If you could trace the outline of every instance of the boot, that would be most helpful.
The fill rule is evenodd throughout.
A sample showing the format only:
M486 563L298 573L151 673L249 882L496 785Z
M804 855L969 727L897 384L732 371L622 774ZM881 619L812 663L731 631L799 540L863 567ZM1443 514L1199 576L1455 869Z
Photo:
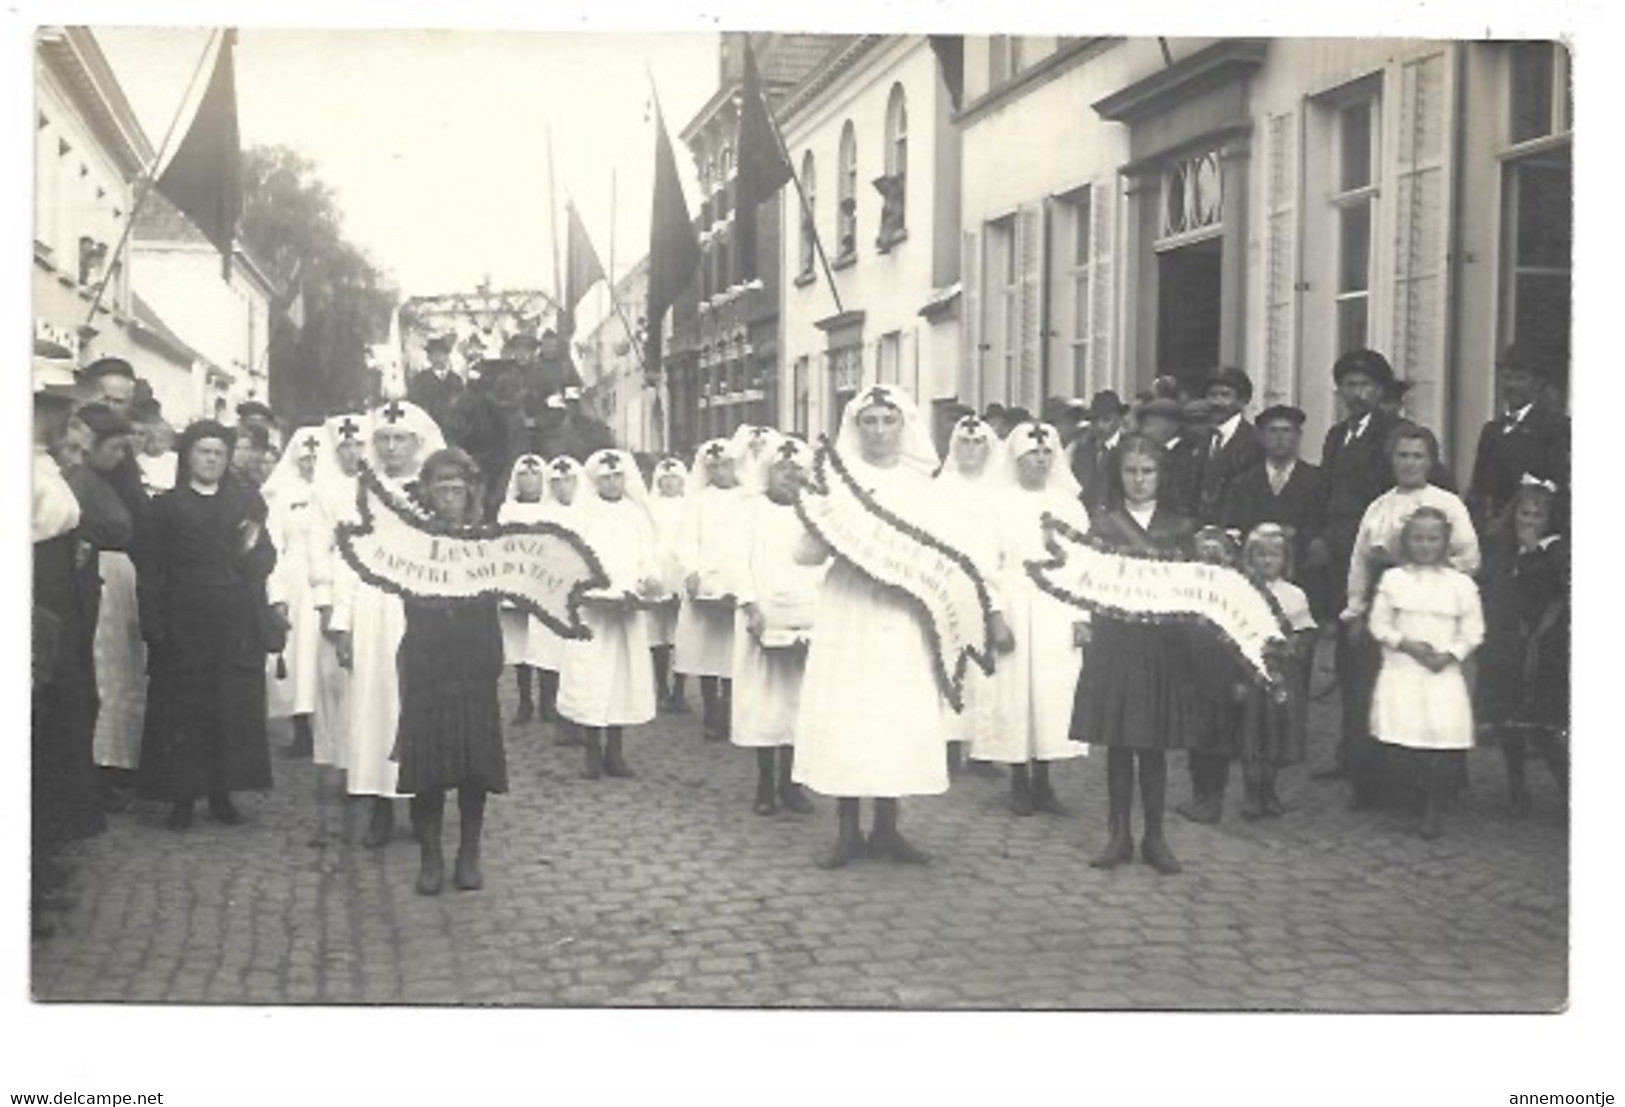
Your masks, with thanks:
M436 789L413 796L409 801L409 812L415 837L420 845L420 870L415 886L417 894L427 896L437 895L443 890L444 866L441 840L444 798L444 791Z
M758 767L758 784L753 810L757 815L770 816L777 811L777 798L773 764L775 751L771 748L758 748L756 752Z
M681 673L674 673L672 679L672 689L671 696L668 706L671 714L689 714L690 710L686 701L685 692L686 676Z
M1264 769L1260 784L1265 812L1269 817L1279 817L1287 813L1287 808L1277 793L1277 770L1271 766Z
M722 739L731 741L732 731L732 695L733 683L731 678L719 678L719 716L718 720Z
M585 750L585 766L583 772L584 779L597 780L603 775L604 763L604 755L602 745L602 732L601 728L583 727L581 731L581 740Z
M949 741L947 748L947 766L950 779L957 778L962 770L964 761L963 754L965 743L958 741Z
M1433 840L1442 836L1442 798L1436 791L1429 789L1424 793L1422 817L1419 829L1419 836L1425 840Z
M283 756L289 759L298 759L312 756L314 751L312 723L311 716L307 714L293 715L294 741L282 750Z
M224 825L232 826L241 824L243 820L242 813L233 805L229 792L219 791L211 793L209 800L209 809L211 817L216 821Z
M1569 777L1570 773L1568 751L1560 736L1548 733L1539 741L1540 753L1566 803L1569 793Z
M476 786L465 786L459 789L460 838L459 847L454 866L454 881L458 889L466 891L480 890L483 886L483 875L480 862L484 815L487 795L483 788Z
M818 856L815 863L819 868L829 870L843 867L863 853L863 842L859 822L859 799L850 797L841 797L837 802L838 835L833 845Z
M617 726L607 728L603 758L603 771L605 775L615 778L629 779L636 775L627 765L623 753L623 729Z
M702 699L702 736L709 741L719 741L723 739L722 725L720 721L720 709L718 687L718 678L703 675L700 680Z
M1069 817L1074 812L1058 800L1051 783L1049 762L1035 761L1032 765L1032 794L1034 809L1058 817Z
M1108 801L1108 842L1103 851L1090 861L1091 867L1108 870L1133 860L1134 846L1131 830L1134 755L1132 750L1113 748L1107 751Z
M1188 755L1193 789L1192 798L1176 807L1176 812L1190 821L1206 825L1218 824L1222 815L1222 794L1219 790L1221 786L1216 781L1216 767L1222 764L1228 772L1228 762L1207 754L1192 752Z
M804 815L813 813L814 806L802 786L793 780L794 749L790 746L780 746L778 752L778 793L779 801L785 809L795 814Z
M1181 873L1182 867L1172 853L1165 839L1163 825L1167 778L1166 754L1159 750L1138 753L1142 804L1144 809L1144 834L1141 845L1141 859L1162 875Z
M513 725L522 726L530 722L535 715L531 679L532 667L521 664L514 666L519 695L518 709L512 720Z
M537 676L538 698L538 715L543 722L556 722L559 718L557 703L560 676L557 670L540 669Z
M393 835L393 809L391 800L387 797L377 796L372 799L369 827L363 841L364 847L374 849L381 848L388 844Z
M1260 771L1249 765L1244 775L1244 801L1242 811L1243 818L1250 821L1265 817L1268 813L1265 802L1263 781Z
M1012 789L1010 805L1015 816L1026 817L1033 815L1035 810L1030 778L1029 766L1024 763L1013 765L1011 771L1011 781Z
M929 862L929 856L907 841L897 829L899 802L896 798L877 798L874 802L875 810L873 826L867 842L867 851L870 856L885 857L898 862L910 864L924 864Z
M657 704L660 711L665 711L671 696L670 684L671 646L655 646L650 649L652 666L654 670L657 696Z
M174 800L171 812L166 823L169 830L182 831L189 829L193 821L195 802L194 797L188 796Z

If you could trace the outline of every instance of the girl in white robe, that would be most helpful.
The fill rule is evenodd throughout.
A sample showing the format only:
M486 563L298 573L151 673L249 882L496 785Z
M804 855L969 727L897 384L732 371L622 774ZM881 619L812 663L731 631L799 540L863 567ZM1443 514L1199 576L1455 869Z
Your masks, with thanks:
M897 832L899 796L943 794L949 787L945 748L948 706L935 677L933 647L912 606L835 555L818 594L816 642L809 655L796 729L795 781L837 798L838 835L835 844L817 860L821 868L837 868L865 853L918 864L929 859ZM913 401L899 388L883 385L867 389L844 408L836 449L855 481L882 504L940 535L950 506L942 502L931 476L940 463ZM797 561L811 566L829 561L834 551L810 534L797 549ZM860 832L860 797L874 797L874 824L866 843Z
M529 663L538 673L539 711L544 719L555 724L554 744L560 746L580 745L581 740L578 728L557 710L560 675L565 640L539 619L533 618L530 624ZM539 520L571 529L576 529L575 518L582 502L583 467L570 456L559 456L548 462L544 497L538 516Z
M941 498L952 504L943 536L973 560L981 570L991 590L997 588L1000 577L996 572L999 534L992 524L1007 485L1002 447L990 424L973 413L958 420L951 431L948 454L936 478ZM994 678L972 665L966 672L963 711L947 715L949 773L954 775L968 758L976 775L997 775L990 763L1002 759L983 755L982 748L994 740L995 712Z
M661 582L669 598L650 607L647 616L660 710L676 713L686 710L681 691L682 676L671 672L684 575L679 558L678 549L687 507L686 488L689 470L678 457L669 457L658 461L653 470L653 487L647 504L655 527Z
M1083 755L1087 748L1069 739L1074 700L1087 639L1088 615L1039 589L1027 572L1027 562L1048 557L1042 518L1047 513L1081 533L1089 531L1089 520L1080 498L1080 489L1060 451L1060 434L1049 424L1022 423L1011 430L1004 443L1005 488L988 520L996 542L996 562L1003 616L1011 635L1008 650L998 656L992 682L995 723L976 749L977 756L1012 766L1012 811L1023 817L1039 811L1060 815L1069 813L1055 796L1050 778L1050 763Z
M657 712L653 669L649 662L647 623L642 606L662 593L654 547L654 527L644 502L647 494L631 454L618 450L599 450L584 464L583 503L570 524L595 552L611 584L584 597L580 615L592 638L563 640L558 705L560 714L581 728L586 752L585 778L633 776L623 754L624 728L650 722Z
M511 601L503 601L500 612L504 660L515 672L520 701L512 725L522 726L530 722L537 712L532 690L534 668L532 644L532 624L540 621ZM504 498L495 518L498 524L530 524L542 521L546 486L545 459L535 454L521 454L511 466Z
M798 564L795 554L806 531L795 509L796 492L811 470L814 454L805 442L789 438L780 443L763 495L748 498L745 525L747 539L733 585L739 604L735 634L733 744L757 751L758 787L753 810L760 815L772 815L780 805L797 814L811 813L813 806L793 777L795 728L817 597L827 567Z
M344 770L348 762L349 670L340 662L337 633L331 623L336 574L349 572L337 549L336 529L339 522L355 517L357 488L356 474L364 453L362 416L342 414L331 417L323 424L328 447L317 459L309 540L309 571L312 602L318 614L321 636L318 648L317 673L318 693L312 721L314 763Z
M398 765L390 756L396 740L400 703L397 667L397 651L406 626L401 598L362 581L352 570L335 574L335 591L331 626L339 636L340 661L347 660L351 675L347 732L348 794L373 798L371 818L364 844L374 849L384 846L392 836ZM367 415L367 461L388 495L401 505L414 505L412 492L422 459L445 447L438 425L421 409L407 402L391 400Z
M727 737L734 626L734 600L728 593L728 573L735 560L741 535L738 514L743 500L738 477L736 452L727 440L716 439L701 445L689 477L688 504L678 544L678 559L684 572L684 596L678 618L674 662L677 673L699 677L703 706L703 734L710 741Z
M288 627L286 648L269 662L268 718L292 718L295 739L285 752L288 757L311 756L314 752L313 718L318 698L321 625L311 585L312 548L317 522L314 506L316 466L326 443L321 427L309 426L298 429L262 490L268 509L267 530L277 553L276 565L267 581L267 601L273 606L281 605Z

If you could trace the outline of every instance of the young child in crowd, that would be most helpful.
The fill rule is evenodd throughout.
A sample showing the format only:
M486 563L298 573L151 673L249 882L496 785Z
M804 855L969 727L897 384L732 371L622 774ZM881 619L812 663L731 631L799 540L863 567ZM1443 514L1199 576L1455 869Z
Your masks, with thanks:
M1280 768L1301 762L1305 752L1309 670L1315 646L1315 624L1305 592L1286 578L1292 571L1292 535L1281 524L1264 523L1248 535L1243 551L1243 564L1276 600L1292 633L1291 648L1279 659L1285 686L1279 698L1258 687L1250 688L1243 709L1241 741L1245 794L1242 816L1249 819L1280 816L1287 811L1277 792L1276 779Z

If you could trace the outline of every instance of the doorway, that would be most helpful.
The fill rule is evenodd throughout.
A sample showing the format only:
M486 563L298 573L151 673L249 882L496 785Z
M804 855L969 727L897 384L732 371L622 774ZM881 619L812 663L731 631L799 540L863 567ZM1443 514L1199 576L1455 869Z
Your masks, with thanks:
M1157 334L1156 363L1160 374L1174 375L1185 388L1198 392L1201 379L1219 364L1223 243L1223 236L1216 236L1160 251L1157 255Z

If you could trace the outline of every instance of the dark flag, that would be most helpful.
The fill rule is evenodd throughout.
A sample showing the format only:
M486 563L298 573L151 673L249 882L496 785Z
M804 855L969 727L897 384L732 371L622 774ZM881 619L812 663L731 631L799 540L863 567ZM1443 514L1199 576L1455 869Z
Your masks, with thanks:
M736 231L740 263L737 270L746 281L756 277L756 235L757 207L794 178L793 170L785 154L764 96L754 57L746 37L740 115L737 140Z
M671 142L657 100L655 107L657 132L655 177L651 224L647 321L648 364L652 369L659 365L660 326L666 312L692 279L700 263L701 255L698 239L684 200Z
M565 325L561 328L566 336L574 332L575 308L593 286L600 281L607 281L607 277L596 251L573 203L566 201L567 221L566 267L565 280Z
M233 55L237 31L228 28L223 32L214 68L189 128L155 186L197 226L222 255L224 276L229 278L236 226L242 212L242 183Z

